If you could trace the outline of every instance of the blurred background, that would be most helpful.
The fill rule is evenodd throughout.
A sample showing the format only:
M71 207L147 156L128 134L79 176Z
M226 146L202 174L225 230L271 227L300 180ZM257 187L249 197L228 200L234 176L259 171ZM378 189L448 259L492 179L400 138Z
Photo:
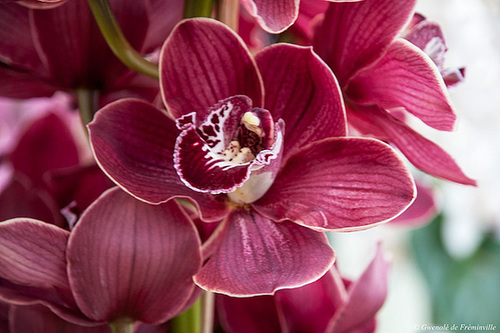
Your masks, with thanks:
M418 0L417 10L429 19L439 23L444 32L448 48L445 67L466 67L466 81L449 90L459 119L455 131L448 133L436 131L419 123L411 124L421 133L441 146L453 156L466 174L479 182L477 188L441 181L422 175L435 189L439 215L426 225L416 228L395 224L389 224L366 231L353 233L337 233L329 235L331 242L338 255L338 267L350 279L356 279L371 259L377 242L382 241L383 247L392 261L388 299L378 317L379 333L397 333L429 331L426 327L433 325L496 325L496 330L500 332L500 0Z

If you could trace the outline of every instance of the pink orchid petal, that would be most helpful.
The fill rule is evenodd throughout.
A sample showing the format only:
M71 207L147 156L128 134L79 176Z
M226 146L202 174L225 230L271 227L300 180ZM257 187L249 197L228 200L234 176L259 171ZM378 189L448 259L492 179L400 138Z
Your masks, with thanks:
M50 10L31 10L30 17L33 29L35 43L41 52L53 78L61 85L66 88L81 88L81 86L107 88L116 77L127 69L112 53L101 34L90 11L88 4L84 1L67 1L62 5ZM146 1L131 1L111 0L110 5L127 41L137 50L141 50L148 26L148 15Z
M272 1L260 0L240 0L240 2L251 15L254 16L261 27L268 32L273 33L281 33L293 24L297 18L299 11L299 6L300 0L276 0Z
M221 100L236 95L247 95L253 102L254 106L262 106L263 93L262 83L255 62L240 37L226 26L219 22L211 19L198 18L183 21L177 25L163 46L160 58L160 81L163 100L169 111L176 118L195 111L200 119L206 118L209 108Z
M16 333L35 332L44 333L55 332L88 333L109 333L110 329L107 324L98 326L88 327L77 325L64 320L57 316L47 308L41 305L32 305L28 306L14 306L11 310L9 315L10 327L11 328L10 333Z
M89 124L90 139L96 160L105 173L116 183L125 190L141 200L155 204L167 201L172 198L184 198L191 201L201 209L204 219L212 221L218 221L226 215L228 208L222 199L209 195L192 191L182 183L174 168L173 159L175 141L179 132L176 128L174 122L163 112L143 101L131 99L125 99L109 104L97 113L92 123Z
M283 332L279 320L274 297L270 296L260 296L245 298L230 297L223 295L216 295L216 304L221 323L225 332L232 333L268 333Z
M155 206L140 202L119 189L115 188L106 192L83 214L79 222L70 235L67 253L70 283L78 305L82 311L90 318L97 321L129 318L152 324L161 323L177 314L190 296L194 287L192 277L201 265L200 243L192 221L183 213L174 201L159 206Z
M371 67L361 72L350 80L346 88L346 93L349 97L357 102L365 104L376 104L386 109L402 107L419 118L426 124L439 130L452 131L456 116L451 106L448 93L439 71L433 62L418 48L407 41L400 39L393 42L382 59Z
M19 218L10 220L0 223L0 255L2 264L0 267L0 276L8 280L13 283L42 288L57 288L63 290L70 290L66 273L66 266L65 253L69 232L47 223L36 220L25 218Z
M197 285L204 289L233 296L250 296L271 294L279 289L297 287L311 282L317 279L327 271L333 263L334 259L333 251L326 241L324 234L304 228L288 221L280 223L273 222L252 210L237 210L229 218L226 234L218 250L207 262L194 278Z
M427 20L423 20L414 26L408 33L404 35L404 38L419 48L430 57L439 69L443 69L444 55L447 50L443 33L441 28L438 23Z
M45 172L54 169L68 167L76 165L79 160L77 148L74 139L70 130L61 118L54 113L49 113L48 115L34 122L25 132L21 137L14 151L11 155L11 161L15 170L28 176L35 186L42 187L45 185L44 176Z
M338 292L337 287L332 274L328 272L320 279L310 284L297 288L277 291L275 295L277 305L284 321L288 332L324 333L327 326L338 308L335 296Z
M426 185L418 181L416 182L417 194L416 199L408 209L395 219L389 222L391 225L409 227L420 227L431 221L438 211L437 203L434 197L434 192L432 187Z
M282 118L285 122L286 127L285 134L285 157L306 143L329 137L346 135L345 111L339 86L332 72L316 54L311 49L285 44L277 44L263 50L255 57L263 78L265 89L265 107L271 111L275 120Z
M372 63L382 56L388 46L412 17L416 0L389 2L382 0L366 0L355 3L331 3L325 15L324 21L316 28L314 40L314 49L330 66L343 86L350 76L362 68Z
M467 185L476 185L476 181L466 176L451 156L440 147L431 141L425 138L401 121L391 116L388 112L376 107L372 107L368 109L358 110L353 108L349 113L356 116L360 121L364 121L376 126L378 130L382 130L392 143L396 145L412 164L423 171L428 173L434 176Z
M349 285L348 290L348 299L342 308L337 311L334 317L331 321L326 331L337 333L357 332L356 329L361 329L370 324L370 322L384 303L387 295L389 262L384 257L380 246L379 246L374 258L362 275L357 281Z
M151 0L151 10L149 15L150 23L145 43L146 51L152 51L161 46L174 27L183 17L184 5L184 1L172 0Z
M348 231L365 228L384 222L396 216L406 209L414 199L414 184L412 178L404 164L390 147L378 140L361 138L331 138L315 142L303 148L290 157L270 189L263 198L253 204L255 209L274 220L280 221L288 219L309 227L322 230L341 230Z

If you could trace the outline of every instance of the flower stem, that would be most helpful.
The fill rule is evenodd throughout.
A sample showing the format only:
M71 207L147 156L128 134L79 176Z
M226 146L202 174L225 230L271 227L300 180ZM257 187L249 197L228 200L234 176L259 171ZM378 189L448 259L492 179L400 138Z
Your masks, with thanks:
M157 79L159 78L159 71L158 66L144 59L128 42L124 36L115 18L107 0L88 0L88 2L94 17L106 41L113 52L127 67L140 73L142 73Z
M239 0L217 0L217 19L225 24L233 30L237 31L238 27L239 15Z
M78 102L79 111L83 125L85 126L92 121L94 115L97 110L98 106L98 91L90 89L82 88L76 89L76 94Z
M203 17L211 17L213 4L213 0L185 0L184 13L184 18Z
M174 333L192 332L193 333L201 333L202 306L202 298L200 297L193 305L193 306L178 316L172 319L169 329L169 332Z
M209 333L213 332L214 313L215 309L215 295L211 292L207 291L205 291L201 298L203 303L202 305L203 313L203 318L202 333Z
M113 333L133 333L134 331L134 321L131 320L127 318L123 318L113 322L108 323L109 327L110 325L111 331Z

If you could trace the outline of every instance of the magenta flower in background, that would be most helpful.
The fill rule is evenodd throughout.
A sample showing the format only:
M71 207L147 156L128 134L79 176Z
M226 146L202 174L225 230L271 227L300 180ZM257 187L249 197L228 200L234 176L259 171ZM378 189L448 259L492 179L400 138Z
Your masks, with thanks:
M34 10L12 3L0 3L0 74L3 78L0 84L0 96L20 98L51 96L55 91L60 90L72 92L76 89L97 90L106 95L105 102L124 96L139 96L152 100L158 92L157 81L134 72L123 65L113 54L104 40L85 0L71 0L51 10ZM160 46L172 28L182 17L183 2L179 0L163 1L123 0L109 2L127 40L135 49L144 54L153 51Z
M205 256L213 255L195 276L195 282L202 288L226 294L245 296L273 293L277 289L296 287L316 280L328 270L333 262L333 252L320 230L353 230L368 227L392 218L405 209L413 200L414 184L407 170L391 148L377 140L361 138L346 138L344 107L335 76L309 48L280 44L264 49L253 59L237 35L221 23L207 19L184 20L177 26L164 44L160 59L160 80L163 99L169 113L136 99L126 99L112 103L100 110L89 127L92 146L99 165L122 188L143 201L156 204L175 198L186 198L196 206L203 222L222 221L221 227L205 245Z
M353 282L342 279L336 267L334 267L320 279L315 282L299 288L278 291L272 296L262 296L250 298L234 298L221 295L216 295L216 304L221 324L225 332L245 333L262 332L298 332L311 333L374 332L376 327L375 316L384 303L387 294L389 265L379 247L372 261L357 281Z
M115 188L108 191L86 210L74 229L70 232L37 220L19 218L0 223L0 285L0 298L14 304L22 305L39 303L48 307L61 318L76 324L88 326L118 320L140 321L151 324L157 324L166 321L183 311L195 288L192 278L201 265L200 241L192 222L174 201L155 206L140 202L119 189Z
M467 177L451 157L442 149L413 130L393 113L402 109L415 116L428 125L439 130L449 131L453 129L456 117L449 100L447 91L439 70L429 57L420 49L404 39L397 38L413 15L415 0L407 1L390 2L379 0L365 0L358 3L344 4L330 3L324 18L315 31L314 49L332 69L338 79L346 101L347 114L349 123L361 133L374 135L395 144L416 167L432 175L463 184L475 185L475 181Z

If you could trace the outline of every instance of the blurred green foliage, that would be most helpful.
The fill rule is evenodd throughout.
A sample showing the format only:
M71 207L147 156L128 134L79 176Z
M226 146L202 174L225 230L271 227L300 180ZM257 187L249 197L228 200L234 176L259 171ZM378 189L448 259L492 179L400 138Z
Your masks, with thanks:
M428 225L412 232L411 243L417 263L427 281L432 300L432 311L434 323L438 325L447 324L485 325L490 324L496 325L496 330L500 331L500 245L497 239L491 234L487 234L476 252L466 259L458 260L450 256L446 251L441 236L441 232L444 216L440 215Z

